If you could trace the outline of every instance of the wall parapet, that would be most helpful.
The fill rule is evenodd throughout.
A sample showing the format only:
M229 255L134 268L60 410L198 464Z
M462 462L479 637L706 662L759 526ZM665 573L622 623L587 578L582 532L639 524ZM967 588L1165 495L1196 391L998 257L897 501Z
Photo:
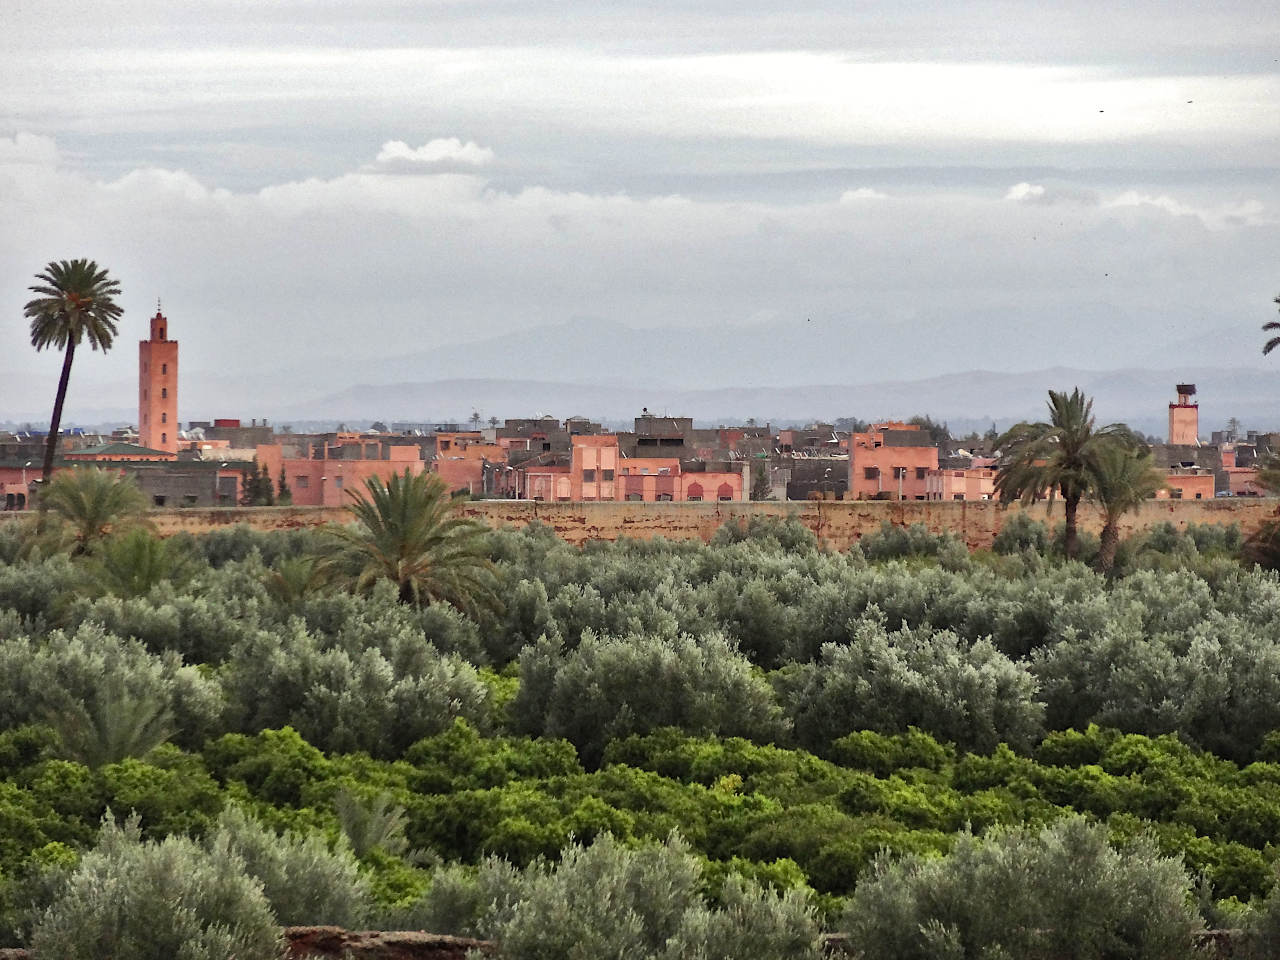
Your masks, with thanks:
M1002 506L994 501L947 502L911 501L693 502L559 502L486 500L466 502L464 512L494 527L522 527L534 521L545 523L569 543L580 544L592 540L615 540L621 537L708 540L725 523L746 523L753 517L794 517L834 549L846 549L887 522L901 527L921 523L933 533L953 532L971 549L987 548L1004 525L1021 512L1052 527L1062 522L1061 502L1048 508L1043 504ZM257 530L301 529L350 520L350 513L343 507L225 507L152 510L149 516L160 535L204 532L243 523ZM1268 520L1280 520L1280 498L1227 498L1197 501L1151 500L1122 519L1122 537L1168 522L1180 530L1191 524L1239 525L1246 536ZM1094 506L1080 505L1080 529L1096 533L1102 528L1102 516ZM0 514L0 521L22 518L23 513Z

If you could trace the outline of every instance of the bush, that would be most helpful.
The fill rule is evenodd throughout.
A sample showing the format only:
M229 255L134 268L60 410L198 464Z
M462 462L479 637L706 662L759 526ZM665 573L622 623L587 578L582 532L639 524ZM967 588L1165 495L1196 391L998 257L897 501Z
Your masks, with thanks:
M656 638L598 639L588 632L576 650L565 652L560 641L544 640L524 650L520 659L521 684L512 711L518 731L566 739L575 744L588 768L597 765L609 740L672 725L695 735L717 734L769 740L784 734L786 728L769 685L723 636L681 637L670 641Z
M862 729L890 735L914 726L963 750L989 751L1002 741L1026 749L1041 735L1043 708L1036 698L1036 682L1025 666L1003 656L988 640L969 645L950 631L909 630L888 631L874 608L862 620L850 625L848 645L825 644L819 663L795 665L775 675L775 685L801 745L823 754L836 739Z
M223 705L217 686L175 654L152 655L137 641L119 639L95 624L84 624L71 634L56 631L42 642L22 638L0 641L0 729L49 720L61 732L66 748L95 765L146 752L175 731L181 744L199 744L211 732Z
M1029 550L1042 556L1045 552L1048 541L1048 533L1044 524L1034 520L1022 511L1013 516L1004 524L994 538L992 546L993 553L1004 555L1018 554Z
M820 954L817 921L803 894L793 891L780 895L732 877L723 887L720 907L707 904L698 893L703 878L698 862L676 836L665 844L629 849L606 834L589 847L572 845L563 851L558 865L534 864L525 870L518 880L515 898L506 886L503 900L493 904L478 930L496 942L500 960L536 960L540 958L628 957L637 960L680 960L693 956L707 960L736 960L748 956L762 960L816 960Z
M1203 926L1193 905L1191 881L1179 861L1161 857L1149 841L1139 840L1119 850L1109 847L1105 829L1076 816L1042 828L996 828L983 840L962 834L950 855L933 860L911 855L897 862L881 857L850 899L841 927L848 931L852 948L866 960L931 960L971 957L1047 960L1069 957L1085 960L1124 957L1170 960L1192 956L1192 932Z
M910 557L936 557L959 540L952 533L935 534L919 523L906 527L892 524L886 521L877 532L864 536L857 543L866 559L873 562Z
M207 849L186 838L174 836L158 842L142 842L136 817L121 827L105 819L96 847L84 856L53 903L39 919L30 941L35 956L75 958L79 960L228 960L280 960L284 952L278 927L259 884L245 873L243 861L222 838Z
M222 814L212 840L214 847L224 846L243 859L246 872L262 884L264 895L282 926L331 925L355 929L369 917L369 895L366 885L359 873L357 860L348 847L342 846L332 850L319 834L298 835L290 832L279 834L257 822L237 806L229 806Z

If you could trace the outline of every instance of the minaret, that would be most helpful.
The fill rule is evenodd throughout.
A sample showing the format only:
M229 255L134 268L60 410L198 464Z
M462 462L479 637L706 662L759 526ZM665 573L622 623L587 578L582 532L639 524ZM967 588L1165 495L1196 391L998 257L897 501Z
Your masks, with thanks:
M150 340L140 341L139 366L139 445L176 454L179 424L177 414L178 368L178 341L168 339L168 320L162 315L158 301L156 314L150 321Z

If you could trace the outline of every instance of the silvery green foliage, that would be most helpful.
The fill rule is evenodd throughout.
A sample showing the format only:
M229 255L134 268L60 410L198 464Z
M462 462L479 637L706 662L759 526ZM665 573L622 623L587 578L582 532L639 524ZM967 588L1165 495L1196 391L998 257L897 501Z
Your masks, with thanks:
M326 751L366 751L378 757L398 756L415 741L447 729L458 716L479 728L487 728L489 721L488 691L473 667L455 656L442 656L415 626L390 624L383 631L368 623L352 625L334 637L316 636L297 619L275 631L260 630L237 645L220 676L228 701L227 722L232 729L248 733L291 725L309 742Z
M521 684L512 711L519 732L563 738L575 744L587 765L597 764L605 746L610 740L673 725L693 735L739 736L767 741L783 735L786 726L768 683L737 650L734 644L719 634L669 639L650 637L598 638L588 632L575 650L565 651L559 640L542 640L522 652L520 659Z
M222 844L243 859L246 872L261 883L266 897L280 925L334 925L352 929L361 926L367 918L370 904L367 886L359 873L357 860L348 846L341 844L332 849L319 833L301 835L288 832L280 835L256 821L237 806L231 804L221 814L210 842L215 849Z
M871 730L891 735L914 726L965 751L988 752L1002 742L1026 750L1043 734L1043 706L1037 700L1036 681L1025 666L1006 658L989 641L966 642L950 631L905 628L889 632L874 608L860 620L849 624L846 643L824 645L819 662L793 666L775 675L775 682L800 744L821 752L835 739L855 731Z
M70 633L55 631L41 641L21 637L0 641L0 729L81 715L86 722L109 712L107 700L116 701L115 706L146 702L172 717L172 728L181 732L180 742L199 745L211 733L223 706L218 686L193 667L185 666L177 653L151 654L139 641L122 639L89 622Z
M417 929L458 936L484 938L497 925L506 921L521 896L527 871L521 871L505 859L490 856L475 867L453 864L442 865L433 872L430 888L417 900L391 908L382 921L386 929Z
M624 957L634 960L805 960L818 957L819 929L813 912L799 892L776 894L733 878L725 885L722 906L709 905L700 897L701 869L680 838L673 836L666 844L627 848L605 833L588 848L574 844L563 850L559 864L534 863L521 874L516 884L493 863L480 868L492 876L482 884L497 895L475 932L495 941L501 960L593 960L604 957Z
M779 893L765 889L753 882L731 877L722 888L717 909L700 904L686 912L677 931L660 955L661 960L740 960L745 957L785 960L819 957L818 926L804 891L793 889Z
M184 837L172 836L158 842L142 842L136 818L121 827L105 819L96 848L85 854L60 894L35 925L30 946L35 956L75 958L79 960L239 960L280 960L284 953L279 928L259 884L245 873L243 861L224 838L216 839L208 849Z
M994 537L992 547L993 552L1004 555L1019 554L1029 550L1039 554L1044 554L1048 541L1048 532L1044 524L1033 519L1024 512L1018 512L1008 519Z
M74 596L80 581L80 572L66 555L56 554L45 559L0 566L0 608L14 610L27 619L53 621L68 597Z
M1105 827L1072 816L1047 827L996 828L981 840L963 833L950 854L937 859L912 855L896 862L883 855L860 882L846 908L841 928L848 932L853 950L864 960L936 960L940 957L1034 960L1134 958L1138 960L1188 960L1194 955L1191 936L1202 924L1193 904L1192 884L1180 861L1160 856L1154 844L1143 838L1117 851L1108 845Z
M860 538L858 544L864 557L871 562L914 556L937 556L944 551L952 552L955 545L964 546L955 535L950 533L934 534L923 524L919 523L906 527L885 522L879 531Z

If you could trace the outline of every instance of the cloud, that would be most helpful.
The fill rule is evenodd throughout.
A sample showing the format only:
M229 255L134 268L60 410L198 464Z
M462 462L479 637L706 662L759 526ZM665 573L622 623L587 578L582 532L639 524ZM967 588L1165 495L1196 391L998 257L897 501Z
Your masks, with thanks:
M879 200L888 199L889 195L872 188L862 187L856 189L845 191L840 198L840 203L847 203L856 202L862 200Z
M26 132L19 132L14 137L6 138L0 137L0 165L33 165L47 167L55 167L59 161L59 151L53 138L33 134Z
M384 142L371 168L381 172L403 174L469 171L491 164L495 156L493 150L470 141L464 143L458 138L438 138L414 149L403 141L397 140Z
M1268 213L1265 205L1260 201L1252 199L1234 201L1213 205L1197 205L1181 201L1166 194L1155 195L1137 190L1130 190L1122 193L1103 204L1104 208L1114 210L1132 209L1137 210L1158 211L1172 217L1193 219L1212 229L1224 229L1234 227L1275 223L1276 217Z
M1043 198L1046 191L1043 185L1035 185L1025 182L1020 182L1009 189L1004 199L1014 201L1032 200Z
M276 368L305 369L317 394L342 381L349 361L550 325L587 313L638 328L737 328L766 318L779 343L777 380L804 380L809 360L860 345L849 376L910 377L966 369L1038 368L1048 348L1061 363L1096 367L1103 341L1109 366L1146 362L1153 343L1258 316L1251 329L1269 317L1280 226L1262 216L1277 200L1275 188L1255 194L1264 209L1247 225L1228 219L1249 210L1225 191L1109 186L1109 205L1039 203L1055 193L1096 190L1096 182L1021 181L1045 189L1035 202L1008 202L988 185L895 185L888 196L868 186L839 193L823 186L800 198L652 196L505 183L484 167L430 176L392 176L358 156L346 170L234 191L188 172L149 165L105 181L78 170L19 164L0 169L0 261L15 266L0 278L0 302L21 302L30 275L51 258L84 255L108 265L125 290L122 342L130 341L160 295L183 342L185 370L206 382L213 371L259 371L264 383L279 385ZM88 399L95 377L129 382L136 356L119 349L87 360L75 381ZM191 414L261 415L254 398L228 393ZM723 354L705 357L705 383L739 382L730 338ZM584 358L583 367L554 372L562 379L608 376L608 358ZM469 150L464 139L426 154L425 164ZM21 336L20 319L0 317L0 335ZM1215 212L1213 231L1184 211ZM0 408L11 401L0 374Z

